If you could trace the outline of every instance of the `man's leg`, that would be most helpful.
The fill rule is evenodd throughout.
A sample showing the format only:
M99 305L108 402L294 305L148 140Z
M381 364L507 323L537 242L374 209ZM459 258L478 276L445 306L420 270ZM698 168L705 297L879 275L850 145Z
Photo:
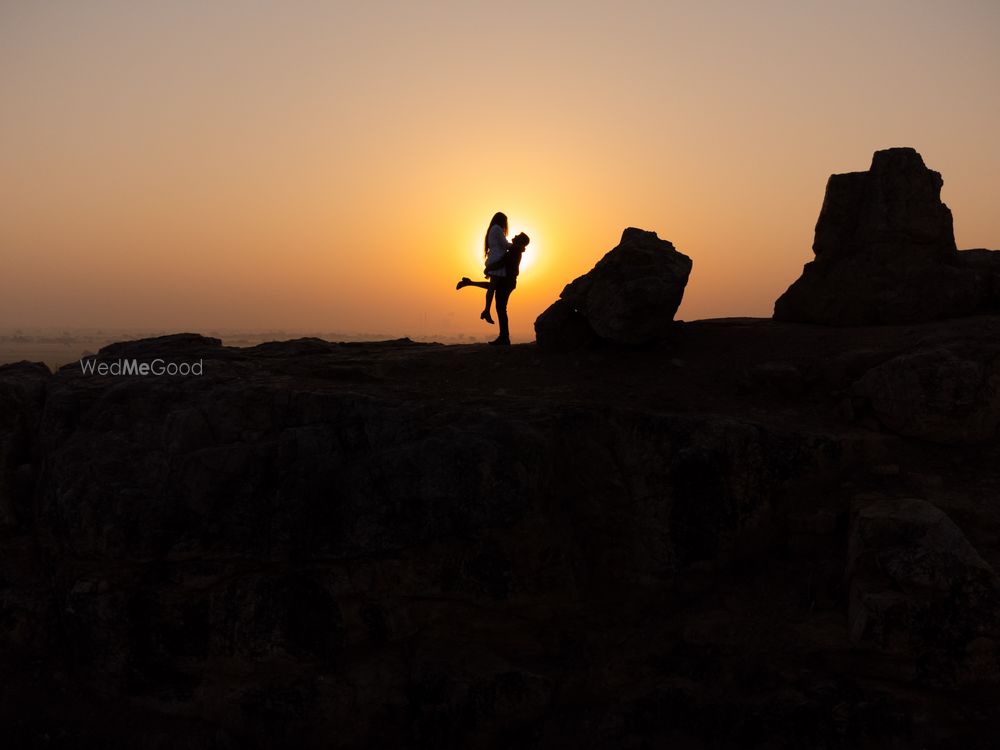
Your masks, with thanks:
M507 305L510 295L513 289L508 279L501 278L496 280L496 289L495 302L500 331L498 339L493 343L504 344L510 343L508 322Z

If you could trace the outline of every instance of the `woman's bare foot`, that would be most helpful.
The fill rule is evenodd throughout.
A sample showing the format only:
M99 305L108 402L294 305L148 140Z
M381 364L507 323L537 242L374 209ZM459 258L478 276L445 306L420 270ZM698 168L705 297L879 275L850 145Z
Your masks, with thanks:
M490 324L494 324L494 321L490 315L488 310L484 310L481 314L481 319Z

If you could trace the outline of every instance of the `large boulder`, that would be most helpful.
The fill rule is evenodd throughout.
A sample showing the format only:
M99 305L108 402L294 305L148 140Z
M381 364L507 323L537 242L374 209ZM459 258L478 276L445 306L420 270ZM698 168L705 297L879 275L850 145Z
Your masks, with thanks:
M588 348L600 342L599 340L585 317L577 311L572 303L564 299L559 299L539 315L535 322L536 341L540 347L556 350L574 350Z
M985 312L996 308L995 280L1000 272L1000 259L986 250L960 254L955 245L951 210L939 199L943 181L940 173L927 168L918 152L911 148L894 148L875 152L869 171L830 176L812 244L816 259L805 265L803 273L775 303L774 317L780 320L845 325L917 322Z
M908 352L892 358L868 370L852 387L853 395L867 401L879 422L887 429L897 434L939 443L958 444L984 443L994 440L1000 428L1000 353L994 348L976 356L961 354L943 348Z
M658 339L669 329L681 300L692 266L692 259L676 250L670 242L658 238L656 233L635 228L626 228L617 247L608 252L590 271L567 285L556 302L535 321L536 336L540 346L551 348L577 348L600 338L616 344L637 345L650 343Z
M857 499L853 509L849 539L847 578L849 593L848 613L850 636L855 643L867 644L896 659L909 678L928 683L1000 682L1000 580L952 520L937 507L921 499Z

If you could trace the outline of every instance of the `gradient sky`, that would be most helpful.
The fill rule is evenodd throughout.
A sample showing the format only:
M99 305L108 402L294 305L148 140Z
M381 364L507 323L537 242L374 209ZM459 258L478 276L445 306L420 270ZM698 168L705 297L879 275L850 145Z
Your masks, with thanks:
M959 247L1000 247L1000 84L1000 2L538 2L185 2L0 2L0 326L128 326L201 331L219 328L369 332L418 338L463 333L496 335L479 321L480 292L453 290L458 276L481 274L482 237L491 214L501 209L532 236L531 259L510 302L514 338L531 339L533 320L573 278L590 269L630 225L656 231L694 259L694 269L678 317L769 316L775 300L811 257L812 233L829 173L867 169L874 149L913 145L945 179L943 197L953 210Z

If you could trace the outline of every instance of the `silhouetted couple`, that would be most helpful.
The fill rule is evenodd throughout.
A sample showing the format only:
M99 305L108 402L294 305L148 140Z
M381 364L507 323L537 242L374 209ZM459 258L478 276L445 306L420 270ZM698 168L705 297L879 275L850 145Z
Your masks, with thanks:
M489 281L475 282L464 276L456 285L456 289L470 286L486 289L485 308L479 317L488 323L493 324L490 309L494 299L500 328L498 338L488 343L495 345L510 345L507 306L510 295L515 288L522 255L530 239L524 232L517 234L512 241L507 241L508 227L508 220L505 214L497 212L492 219L484 240L485 275Z

